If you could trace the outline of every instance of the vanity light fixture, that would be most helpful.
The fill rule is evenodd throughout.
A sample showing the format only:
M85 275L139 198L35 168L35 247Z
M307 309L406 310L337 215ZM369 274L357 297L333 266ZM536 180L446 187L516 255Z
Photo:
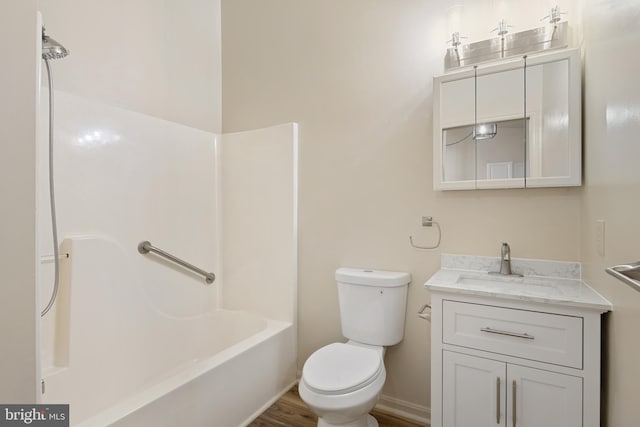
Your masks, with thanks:
M492 32L497 32L498 35L503 38L509 31L508 29L513 27L514 26L509 25L505 19L501 19L498 23L498 26L491 31Z
M543 18L542 17L542 21L548 19L548 22L552 25L556 25L562 20L561 15L565 15L568 13L562 12L561 12L559 7L557 4L556 6L552 8L549 14Z
M562 19L561 15L565 15L568 13L561 12L559 6L557 5L551 9L549 15L545 16L541 21L548 20L548 23L553 27L553 31L550 38L552 40L557 37L558 25Z
M457 4L450 7L447 12L447 33L451 35L451 38L446 43L451 45L453 53L455 57L454 59L460 66L460 56L457 48L462 44L461 40L468 37L461 36L459 31L462 25L463 5L461 4Z
M498 26L490 32L496 32L500 38L500 58L505 58L505 36L508 34L509 30L512 26L508 25L507 21L503 18L498 22Z
M561 17L567 14L560 11L559 6L552 7L548 15L541 19L545 24L540 27L515 33L509 32L512 27L504 17L509 15L506 6L508 0L502 0L498 5L500 9L497 14L498 26L491 31L499 36L467 44L460 43L462 38L458 33L460 26L449 28L447 34L451 34L451 38L448 42L450 46L447 50L445 57L445 71L481 63L551 49L567 48L569 44L569 29L568 22Z
M461 39L467 38L459 35L461 34L457 31L451 33L451 39L447 41L453 48L453 49L457 51L459 46L462 44Z
M473 140L482 140L493 139L497 134L497 123L484 123L475 125L473 131Z
M454 31L451 36L452 38L447 42L451 44L455 56L455 60L457 63L459 67L460 65L460 54L458 50L458 46L462 45L461 38L467 38L465 37L461 37L459 33L460 32Z
M506 36L509 32L509 28L512 28L512 25L509 25L506 18L511 14L510 12L512 0L493 0L495 17L499 19L497 27L491 30L491 33L497 33L500 41L500 47L499 45L500 54L500 58L505 58L505 42Z

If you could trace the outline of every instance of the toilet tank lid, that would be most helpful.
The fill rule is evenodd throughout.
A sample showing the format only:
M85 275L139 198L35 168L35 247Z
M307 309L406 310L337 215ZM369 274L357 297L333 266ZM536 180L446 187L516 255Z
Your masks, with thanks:
M348 268L344 267L336 270L335 276L336 282L369 286L384 287L397 287L409 284L411 280L410 274L406 272L397 272L358 268Z

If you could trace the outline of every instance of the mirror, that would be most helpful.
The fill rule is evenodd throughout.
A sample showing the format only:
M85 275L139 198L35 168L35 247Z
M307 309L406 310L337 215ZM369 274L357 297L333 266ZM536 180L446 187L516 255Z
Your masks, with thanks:
M570 167L569 147L569 65L568 60L561 60L527 67L527 114L532 118L531 129L533 133L529 149L532 161L530 167L529 176L541 178L566 175Z
M524 59L513 63L514 69L495 71L491 69L477 70L476 77L476 136L475 140L476 150L476 188L524 188L524 172L526 159L525 150L525 70ZM481 133L491 125L491 133Z
M530 170L525 164L527 160L524 154L524 139L528 130L523 119L512 119L478 124L474 135L474 125L454 127L443 129L442 143L443 161L443 178L444 182L467 181L477 188L494 188L496 180L505 181L498 184L503 187L524 187L524 180L525 170ZM489 179L494 183L486 183Z
M434 78L434 190L501 188L524 188L581 185L580 74L579 50L571 49L466 69Z

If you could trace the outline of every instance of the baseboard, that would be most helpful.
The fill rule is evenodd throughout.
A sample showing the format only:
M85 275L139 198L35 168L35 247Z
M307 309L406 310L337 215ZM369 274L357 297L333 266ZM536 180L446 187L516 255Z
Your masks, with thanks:
M405 401L385 395L382 395L376 406L377 410L391 414L426 426L430 425L430 408L425 406Z

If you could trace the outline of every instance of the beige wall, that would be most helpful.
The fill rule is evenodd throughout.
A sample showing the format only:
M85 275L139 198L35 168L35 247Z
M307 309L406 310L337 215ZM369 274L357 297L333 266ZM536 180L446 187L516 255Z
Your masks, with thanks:
M220 0L193 0L171 1L142 0L37 0L48 34L71 50L70 56L54 64L56 89L76 95L98 100L104 103L215 133L220 133L221 98L220 45Z
M635 53L640 49L640 2L629 0L586 0L584 10L585 83L584 94L585 138L585 180L582 203L582 259L584 267L585 280L611 301L614 307L604 324L604 363L603 367L605 398L603 427L637 427L640 417L638 398L640 394L640 294L603 271L606 267L640 260L640 138L640 82L639 77L640 61ZM605 254L601 257L596 251L596 220L605 220Z
M606 266L638 259L638 106L637 57L627 54L639 48L638 3L631 0L584 0L585 62L585 185L583 189L522 190L439 193L431 191L431 77L441 72L445 5L435 0L394 1L338 0L312 1L286 0L227 0L223 2L224 108L224 130L230 132L290 121L300 121L301 167L299 291L300 366L311 352L328 342L341 339L333 271L340 265L354 265L410 271L414 279L409 295L405 342L389 350L387 361L389 373L385 394L428 407L428 324L414 317L415 309L429 298L421 283L438 268L440 251L418 252L408 247L407 236L412 233L421 243L434 237L419 227L419 215L432 214L443 226L442 252L495 255L502 239L511 242L514 256L584 261L586 280L611 300L615 308L605 324L605 417L607 426L632 427L640 416L638 405L640 295L602 272ZM35 239L35 211L34 83L35 1L12 0L1 7L0 36L15 43L9 45L11 61L2 70L0 112L4 119L0 128L2 219L3 321L0 401L35 401L36 370ZM121 106L216 131L215 105L203 104L185 111L212 112L213 118L180 116L184 99L174 98L175 111L157 111L154 99L137 98L136 91L143 85L150 94L159 75L130 66L136 54L93 49L88 36L86 46L68 46L86 54L79 71L61 77L61 87L73 93L85 81L82 73L127 81L125 87L84 87L96 97ZM50 6L49 32L61 41L74 29L101 37L120 35L102 13L87 13L64 18L55 26L54 7ZM596 219L606 220L606 251L603 257L594 252ZM107 54L113 57L112 68L104 68L99 61ZM155 26L144 30L154 43ZM181 88L185 94L196 92L197 85Z
M0 261L2 295L0 301L0 402L5 403L35 402L39 397L37 385L39 374L37 359L37 333L39 314L36 302L36 264L35 205L36 201L35 184L36 135L37 57L36 49L38 37L35 0L6 0L0 7L0 40L11 41L3 44L3 65L0 69Z
M416 318L415 311L430 298L421 284L438 269L440 252L498 256L501 241L510 241L513 256L578 261L580 254L580 189L567 189L441 192L432 191L432 76L441 73L445 46L444 24L446 3L434 0L348 0L301 1L297 0L223 0L223 132L232 132L291 121L300 122L299 301L299 368L315 349L341 338L334 270L340 266L363 266L412 272L413 280L409 293L405 340L387 353L388 378L384 394L423 406L429 406L429 323ZM420 228L420 215L431 215L442 224L443 238L440 251L416 251L409 246L408 237L411 233L419 243L427 244L435 239L434 230Z

